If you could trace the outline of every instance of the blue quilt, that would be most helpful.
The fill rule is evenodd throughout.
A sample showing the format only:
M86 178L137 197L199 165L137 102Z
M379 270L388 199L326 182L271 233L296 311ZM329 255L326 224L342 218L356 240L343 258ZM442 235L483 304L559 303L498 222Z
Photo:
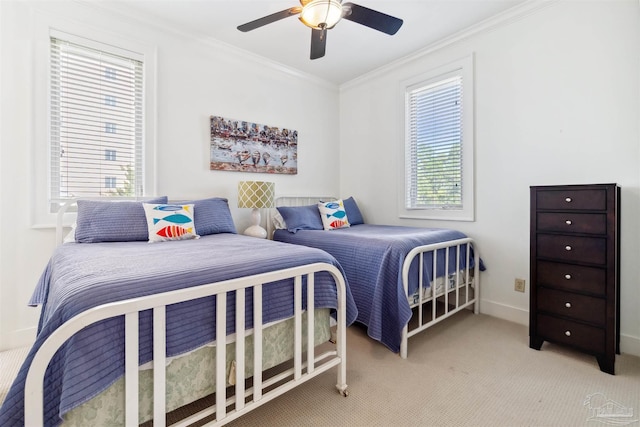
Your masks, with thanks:
M300 230L295 233L284 230L275 230L274 240L323 249L333 255L343 267L358 310L357 321L367 326L367 334L372 338L379 341L395 352L399 352L403 327L407 324L412 315L411 309L402 285L402 267L405 257L414 247L468 237L463 233L457 230L383 225L360 224L349 227L327 231L323 230ZM432 280L433 265L432 254L424 254L424 268L425 280ZM438 277L444 275L445 249L440 249L437 255L436 273ZM448 273L456 272L454 248L450 249ZM417 277L418 267L416 258L409 271L410 277ZM417 290L417 280L410 280L409 296ZM462 259L458 269L465 269L466 259ZM472 257L469 266L474 267ZM460 253L466 251L465 244Z
M0 426L24 426L24 384L28 369L35 353L49 335L65 321L90 308L111 302L318 262L326 262L342 270L335 258L324 251L233 234L214 234L199 239L156 243L139 242L82 244L70 243L57 248L44 271L29 304L43 306L35 343L0 409ZM62 415L104 390L124 374L124 318L120 317L99 322L84 329L69 340L53 358L45 376L44 401L45 425L59 425ZM215 340L215 296L167 306L167 357L179 355ZM263 314L265 323L293 316L293 290L292 279L263 286ZM337 308L337 295L334 281L329 273L316 274L314 301L317 308ZM152 359L152 318L149 310L140 314L140 365ZM234 293L228 293L227 334L235 330ZM355 320L357 313L350 291L347 286L347 325ZM247 310L246 328L252 328L252 310ZM245 306L252 307L252 293L247 289Z

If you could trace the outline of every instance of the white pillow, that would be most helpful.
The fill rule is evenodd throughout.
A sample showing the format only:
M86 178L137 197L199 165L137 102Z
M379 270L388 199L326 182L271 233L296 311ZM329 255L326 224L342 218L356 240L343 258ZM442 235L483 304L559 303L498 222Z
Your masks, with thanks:
M272 217L272 224L275 230L276 229L286 229L286 225L284 220L281 214L276 210L273 214Z
M64 237L63 242L64 243L74 243L76 242L75 235L77 224L78 223L74 222L71 227L71 229L68 234Z
M325 230L330 230L348 227L350 226L342 199L338 200L326 202L319 202L318 207L322 221Z
M194 213L194 204L155 204L143 203L148 226L149 242L192 239L201 237L195 233Z

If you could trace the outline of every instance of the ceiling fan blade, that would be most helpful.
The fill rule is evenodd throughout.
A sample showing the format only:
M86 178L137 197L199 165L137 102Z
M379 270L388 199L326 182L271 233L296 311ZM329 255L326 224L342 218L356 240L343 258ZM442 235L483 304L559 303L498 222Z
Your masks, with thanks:
M343 11L345 11L343 18L360 24L385 33L390 35L394 35L399 30L403 23L403 20L353 3L343 3Z
M288 9L268 15L250 22L244 24L237 27L237 29L243 32L247 32L277 21L288 17L296 15L300 13L302 9L301 7L293 7Z
M310 60L321 58L325 55L327 29L312 29L311 47Z

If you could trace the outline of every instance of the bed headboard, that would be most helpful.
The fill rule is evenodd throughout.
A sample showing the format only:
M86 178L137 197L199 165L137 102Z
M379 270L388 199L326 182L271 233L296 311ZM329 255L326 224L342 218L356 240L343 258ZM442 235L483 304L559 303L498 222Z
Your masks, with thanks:
M337 200L337 197L333 196L319 195L300 195L296 196L288 195L278 196L275 199L275 206L302 206L315 204L319 202L320 200L325 201ZM275 229L273 222L273 218L277 211L275 208L268 210L266 216L267 234L268 238L272 238L273 233Z
M333 196L319 196L312 195L308 196L280 196L276 197L275 202L275 206L302 206L314 204L318 203L320 200L325 201L336 200L337 198Z

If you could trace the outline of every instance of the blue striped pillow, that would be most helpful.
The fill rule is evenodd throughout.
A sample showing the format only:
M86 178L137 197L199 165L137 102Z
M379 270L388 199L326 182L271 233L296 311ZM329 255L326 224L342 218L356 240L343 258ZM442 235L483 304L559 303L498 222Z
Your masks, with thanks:
M149 237L145 212L141 202L123 201L78 200L77 226L75 232L75 240L79 243L88 243L134 241L147 241ZM148 203L167 203L168 197L164 196L144 201Z
M285 222L286 228L289 232L295 233L299 230L323 230L323 225L317 205L308 205L306 206L292 206L288 207L284 206L276 207Z
M237 233L229 207L228 202L226 198L213 197L212 198L183 202L186 204L194 204L194 218L196 233L201 236L222 233Z
M356 225L365 223L361 212L356 202L353 197L346 198L348 199L343 199L343 203L345 211L349 220L350 225Z

